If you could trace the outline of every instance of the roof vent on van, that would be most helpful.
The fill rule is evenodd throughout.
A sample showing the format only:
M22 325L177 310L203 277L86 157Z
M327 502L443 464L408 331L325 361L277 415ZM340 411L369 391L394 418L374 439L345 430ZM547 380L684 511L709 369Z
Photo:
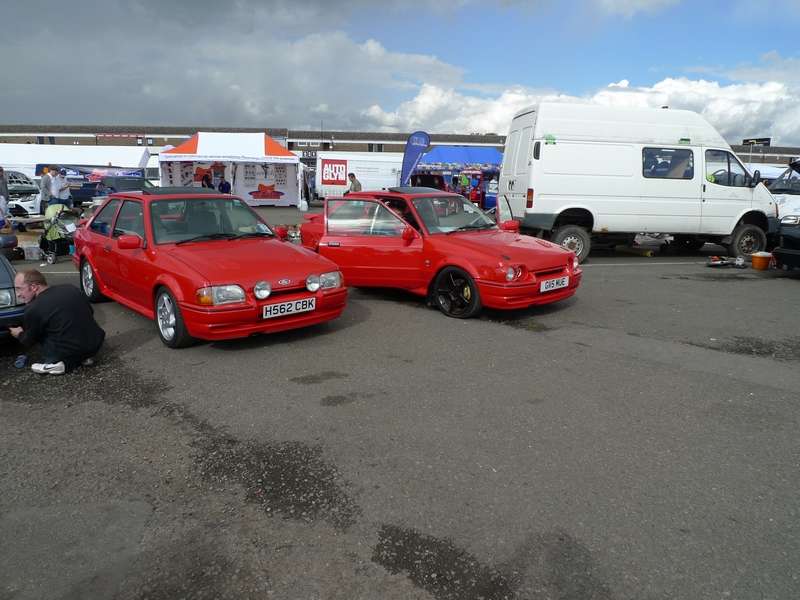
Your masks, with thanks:
M669 109L669 106L668 105L664 105L660 107L663 109Z

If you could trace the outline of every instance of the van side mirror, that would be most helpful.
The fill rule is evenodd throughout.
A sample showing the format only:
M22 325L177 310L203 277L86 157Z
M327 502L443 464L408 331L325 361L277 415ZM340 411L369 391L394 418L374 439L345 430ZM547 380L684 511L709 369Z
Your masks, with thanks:
M520 232L520 222L515 220L511 220L507 220L500 223L500 229L504 231L515 232Z
M130 250L137 249L142 247L142 238L137 235L129 235L121 235L117 240L117 245L119 249L126 250Z
M751 182L751 187L754 187L758 185L761 181L761 175L759 170L756 170L753 175Z
M401 236L406 245L410 244L415 238L416 240L417 235L415 231L412 227L407 226L403 230Z

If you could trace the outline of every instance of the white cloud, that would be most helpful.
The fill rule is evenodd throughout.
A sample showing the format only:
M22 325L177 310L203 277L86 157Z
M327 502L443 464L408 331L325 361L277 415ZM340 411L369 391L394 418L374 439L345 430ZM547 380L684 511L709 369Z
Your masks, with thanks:
M678 3L681 0L593 0L594 3L602 10L612 14L617 14L629 18L637 13L644 12L656 12Z

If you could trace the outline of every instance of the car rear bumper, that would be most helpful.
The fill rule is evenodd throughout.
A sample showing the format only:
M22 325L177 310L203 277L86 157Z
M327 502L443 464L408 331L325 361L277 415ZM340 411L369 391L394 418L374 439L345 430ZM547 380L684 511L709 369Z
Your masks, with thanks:
M261 319L262 308L265 304L295 300L310 297L308 292L287 295L273 298L256 306L228 309L205 309L192 305L180 304L183 320L190 335L198 339L213 340L234 339L262 333L272 333L305 327L329 321L340 316L346 306L347 288L342 288L316 294L316 309L310 312L303 312L271 319Z
M518 309L560 301L570 297L575 293L582 279L582 272L571 273L568 287L542 293L540 287L542 279L530 284L518 285L505 285L500 283L476 281L483 306L495 309Z

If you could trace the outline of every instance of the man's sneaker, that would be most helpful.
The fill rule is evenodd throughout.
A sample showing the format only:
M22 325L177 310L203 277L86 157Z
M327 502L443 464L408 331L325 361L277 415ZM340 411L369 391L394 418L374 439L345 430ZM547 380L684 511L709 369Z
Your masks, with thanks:
M55 363L34 363L31 367L32 371L39 374L44 374L59 375L64 374L66 370L64 362L62 361Z
M81 366L88 367L92 366L95 364L95 360L93 357L89 357L85 359L81 362Z

